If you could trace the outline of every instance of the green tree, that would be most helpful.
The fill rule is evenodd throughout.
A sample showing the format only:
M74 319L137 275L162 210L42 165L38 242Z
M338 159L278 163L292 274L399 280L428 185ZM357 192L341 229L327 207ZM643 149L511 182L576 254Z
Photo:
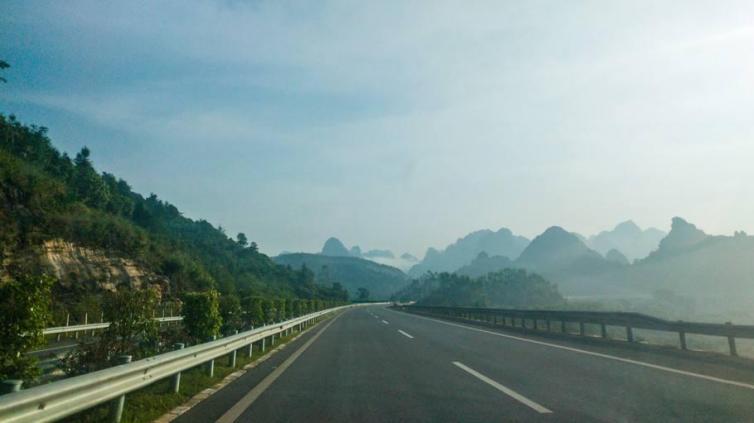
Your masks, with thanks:
M246 321L248 326L260 326L264 324L264 314L262 306L262 299L257 297L245 297L244 300L244 306Z
M45 276L38 277L26 276L0 284L0 352L0 380L13 378L27 380L32 380L39 376L39 370L36 364L36 359L25 353L45 343L42 331L51 319L50 308L52 278Z
M365 301L369 300L370 294L369 290L363 287L359 287L361 288L358 288L358 300L361 301Z
M204 342L219 334L222 323L219 304L219 293L215 290L210 290L203 292L192 292L184 294L183 299L183 314L184 318L183 323L189 336L191 336L195 342Z
M231 334L236 330L240 330L242 325L242 311L239 298L234 293L220 296L220 313L222 320L222 333L227 334Z
M93 208L102 209L108 204L110 195L107 186L94 169L89 159L90 150L85 146L77 155L74 161L75 166L74 181L73 180L76 197L82 201L88 206Z
M159 336L159 323L154 319L159 302L159 297L157 292L151 288L141 290L125 290L106 294L105 298L104 313L105 319L111 323L100 339L108 346L108 353L112 356L126 354L133 355L137 358L143 357L155 351Z
M240 246L245 248L248 244L248 240L245 234L241 232L242 233L238 233L237 238L237 242Z
M83 341L78 348L66 355L59 365L67 375L80 375L105 368L113 364L112 359L120 355L131 355L135 359L143 358L158 353L159 331L159 324L154 318L159 302L159 296L154 289L135 290L129 289L105 294L103 307L105 319L112 323L96 341Z
M280 299L276 301L276 308L277 312L276 319L278 321L282 321L287 319L287 315L286 300L284 299Z
M264 319L264 324L274 321L276 314L276 309L274 301L265 298L262 302L262 307Z

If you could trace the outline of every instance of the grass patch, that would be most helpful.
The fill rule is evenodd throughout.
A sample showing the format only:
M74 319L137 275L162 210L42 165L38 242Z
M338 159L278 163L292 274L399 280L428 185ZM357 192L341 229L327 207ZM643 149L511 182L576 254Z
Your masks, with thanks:
M268 345L265 352L261 352L261 343L254 343L252 358L247 357L247 346L237 351L236 368L230 368L228 356L221 356L215 360L214 377L208 377L205 365L201 365L182 372L180 387L180 392L176 394L170 391L172 377L165 378L139 390L126 394L122 423L140 423L151 422L178 406L186 402L195 395L205 389L215 385L228 375L265 356L280 345L289 342L300 333L294 329L290 335L282 338L276 338L274 348ZM78 423L109 422L110 403L105 403L93 408L63 419L64 422Z

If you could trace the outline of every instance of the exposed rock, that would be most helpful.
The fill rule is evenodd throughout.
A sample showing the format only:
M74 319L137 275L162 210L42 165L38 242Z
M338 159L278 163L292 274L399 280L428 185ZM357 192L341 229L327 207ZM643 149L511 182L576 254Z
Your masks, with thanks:
M56 277L63 288L85 288L95 290L115 291L120 287L125 286L136 289L151 287L158 288L161 294L167 292L169 288L169 282L166 277L155 274L131 259L109 256L99 250L78 246L72 243L59 240L51 240L43 243L39 260L42 269Z

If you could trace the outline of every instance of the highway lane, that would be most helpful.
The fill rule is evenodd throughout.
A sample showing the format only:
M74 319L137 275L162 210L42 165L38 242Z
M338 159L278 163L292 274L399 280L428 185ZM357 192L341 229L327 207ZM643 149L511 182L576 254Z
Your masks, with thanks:
M347 311L337 319L273 380L269 380L265 388L252 403L237 407L237 421L354 421L375 422L414 421L611 421L754 421L754 389L722 383L612 359L496 335L496 331L480 330L449 322L443 322L382 308L370 308ZM263 381L323 328L318 326L317 332L309 333L279 356L270 360L270 366L253 370L182 416L184 421L214 421L223 416L249 392ZM666 358L665 365L677 364L681 370L693 371L693 362L668 363ZM587 350L583 345L572 343L576 348Z

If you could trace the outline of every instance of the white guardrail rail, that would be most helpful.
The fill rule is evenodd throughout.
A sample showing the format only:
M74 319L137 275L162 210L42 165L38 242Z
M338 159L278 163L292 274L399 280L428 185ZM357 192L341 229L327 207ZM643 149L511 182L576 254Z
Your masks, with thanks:
M121 413L125 394L142 388L162 379L173 376L173 387L177 391L180 381L180 373L205 363L212 367L215 359L228 355L235 356L236 351L257 342L272 338L295 327L308 326L326 315L349 308L367 305L383 305L388 303L369 303L341 306L309 314L282 322L265 326L212 341L82 375L0 396L0 423L38 423L54 421L111 401L117 410L119 401ZM100 323L86 326L106 325L108 323ZM77 330L92 330L91 326ZM117 417L116 421L120 419L119 412Z
M50 335L67 333L84 332L95 330L105 329L110 326L110 322L102 322L100 323L93 323L77 325L73 325L54 327L46 328L42 330L43 335ZM155 320L161 323L175 322L183 320L183 316L174 316L172 317L156 317Z

